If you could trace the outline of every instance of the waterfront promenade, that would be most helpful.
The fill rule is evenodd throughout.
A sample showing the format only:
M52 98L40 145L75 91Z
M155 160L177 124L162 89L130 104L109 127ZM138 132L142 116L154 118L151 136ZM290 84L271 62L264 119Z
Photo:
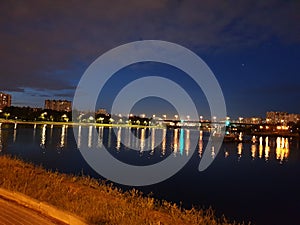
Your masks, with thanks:
M25 207L14 202L1 198L0 199L0 225L41 225L41 224L45 225L49 225L58 224L63 225L64 223L49 218L31 209Z

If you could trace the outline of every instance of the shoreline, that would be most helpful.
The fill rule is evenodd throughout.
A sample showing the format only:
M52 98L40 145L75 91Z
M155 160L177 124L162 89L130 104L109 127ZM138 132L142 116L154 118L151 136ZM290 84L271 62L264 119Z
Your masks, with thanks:
M30 197L39 202L45 202L65 212L68 212L81 218L91 224L130 224L134 225L141 224L219 224L227 225L232 224L240 224L235 222L231 223L223 216L218 219L212 209L185 209L181 208L175 204L162 200L158 200L148 196L145 196L140 192L134 189L125 192L102 181L86 177L62 174L57 172L52 172L25 162L19 159L4 155L0 157L0 187L13 192L17 192Z
M165 127L159 126L150 126L138 125L120 124L107 124L95 123L69 122L62 122L44 121L28 121L12 120L0 119L0 123L17 124L39 125L53 125L64 126L62 125L69 126L87 126L106 127L120 127L139 128L159 128L163 129Z

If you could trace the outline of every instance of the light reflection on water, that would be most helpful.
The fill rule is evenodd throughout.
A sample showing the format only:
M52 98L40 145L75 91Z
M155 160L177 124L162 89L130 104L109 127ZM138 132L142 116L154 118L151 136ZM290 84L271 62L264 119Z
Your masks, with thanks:
M159 151L161 157L168 156L169 152L176 156L188 156L191 151L190 146L191 140L198 140L198 156L201 158L208 140L208 134L200 130L178 129L170 129L170 130L154 128L140 128L118 127L114 129L110 127L102 127L86 126L77 126L77 144L78 148L84 147L102 149L104 146L110 150L119 152L132 147L138 150L141 156L147 152L151 156L155 156L155 150ZM262 159L268 162L270 158L277 161L281 164L288 161L290 147L289 138L277 137L258 137L252 136L250 143L238 142L230 143L236 145L236 154L233 154L232 147L224 149L224 158L229 158L236 157L239 162L243 157L247 157L253 160ZM72 129L66 125L60 126L46 125L35 125L28 127L27 125L26 129L32 129L32 136L34 143L39 137L39 145L43 153L54 143L58 152L68 148L68 135ZM5 130L11 132L13 143L18 143L17 136L22 134L18 131L25 128L20 125L16 126L16 123L11 130ZM3 124L0 124L0 151L4 151L8 141L3 138ZM210 155L213 158L217 157L214 147L212 146ZM244 135L240 133L239 137L242 138ZM133 135L137 137L133 139Z
M288 210L296 210L299 202L299 182L297 182L300 172L299 164L300 158L299 140L295 139L279 137L248 137L247 141L241 142L225 142L217 155L213 145L208 154L216 160L203 174L196 171L208 141L208 133L201 130L185 129L136 129L125 127L110 128L106 127L82 126L75 127L78 143L76 144L73 134L73 130L71 126L35 125L18 125L14 130L14 124L0 124L0 153L16 155L39 165L41 164L48 169L58 169L63 172L80 174L80 170L89 175L97 177L84 161L78 149L84 147L89 149L101 151L105 146L116 158L133 158L144 162L153 163L153 159L162 160L166 157L185 157L192 154L192 141L197 141L198 145L195 153L185 168L169 180L148 188L149 192L153 192L163 199L167 198L172 201L188 202L192 205L199 205L206 204L219 207L220 211L234 218L238 216L243 219L250 215L252 219L267 217L267 222L274 217L271 223L256 223L255 219L253 224L274 224L278 220L274 216L280 216L278 212L273 214L279 207L271 202L276 198L278 192L285 193L286 198L277 199L280 205L285 205L286 212L280 218L291 218L292 214ZM255 192L255 196L250 194L254 187L261 187L261 190L268 190L268 195L263 192ZM265 210L268 216L260 214ZM132 146L137 150L130 150ZM244 134L239 135L246 139ZM190 191L185 192L188 186ZM181 195L177 193L185 193ZM251 212L247 209L251 208Z
M275 157L273 157L281 163L281 164L286 161L288 160L290 148L289 138L280 137L274 138L273 139L273 143L276 139L276 146L270 146L270 138L268 137L262 138L264 137L259 137L259 143L253 142L252 142L250 150L251 152L251 159L254 160L258 157L260 159L264 158L266 162L269 160L271 151L274 150ZM237 145L236 152L237 150L238 161L242 158L243 154L243 150L245 143L241 142L240 141ZM230 153L226 149L225 154L225 158L229 157ZM201 151L200 148L201 141L200 143L201 137L199 140L199 155ZM212 149L212 158L214 154ZM257 151L258 148L258 153Z

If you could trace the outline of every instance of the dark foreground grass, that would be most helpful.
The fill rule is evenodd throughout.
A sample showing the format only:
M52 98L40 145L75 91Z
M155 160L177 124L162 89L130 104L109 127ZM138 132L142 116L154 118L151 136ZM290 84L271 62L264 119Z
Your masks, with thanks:
M176 205L165 201L158 201L153 198L141 196L143 195L135 190L124 192L112 186L88 177L84 177L74 176L47 171L44 169L11 157L5 156L0 156L0 187L10 190L20 192L33 198L53 205L60 209L68 211L85 219L91 224L130 224L134 225L147 224L184 224L188 225L193 224L221 224L225 225L230 224L239 224L234 222L230 223L223 217L218 219L214 214L213 210L182 209Z

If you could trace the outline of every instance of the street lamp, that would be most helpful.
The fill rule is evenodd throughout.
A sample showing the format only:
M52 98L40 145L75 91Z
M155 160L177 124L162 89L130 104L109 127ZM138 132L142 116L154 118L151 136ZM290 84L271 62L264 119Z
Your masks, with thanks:
M45 115L47 115L47 112L43 112L40 117L41 117L42 121L43 120L45 119Z
M6 117L6 121L10 115L10 113L4 113L4 116Z
M239 123L241 123L243 119L242 117L239 117Z
M64 115L62 115L63 120L67 122L69 121L69 119L65 113Z

